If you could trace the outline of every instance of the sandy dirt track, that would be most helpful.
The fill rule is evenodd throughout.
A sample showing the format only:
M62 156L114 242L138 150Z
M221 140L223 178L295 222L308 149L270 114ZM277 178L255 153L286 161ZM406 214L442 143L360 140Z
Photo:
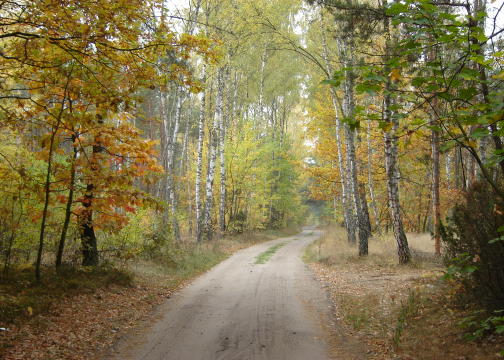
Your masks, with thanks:
M160 310L161 318L149 328L134 337L129 336L119 343L112 359L157 360L204 360L221 359L246 360L250 359L287 360L313 360L328 359L325 324L329 323L329 304L326 295L301 259L304 248L321 234L314 230L305 230L296 236L274 240L241 250L199 278L168 301ZM273 246L281 243L286 243L264 264L255 264L256 256Z

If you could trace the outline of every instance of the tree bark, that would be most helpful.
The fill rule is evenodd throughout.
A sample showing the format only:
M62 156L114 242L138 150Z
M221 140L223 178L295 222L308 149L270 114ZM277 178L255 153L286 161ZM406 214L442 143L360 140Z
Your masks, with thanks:
M41 268L45 235L46 224L48 215L48 210L50 199L50 191L52 167L52 159L54 151L54 146L55 138L60 127L65 107L67 92L67 88L70 81L70 77L68 77L63 97L63 99L60 104L61 108L56 117L56 122L51 129L52 130L50 140L48 158L44 188L44 204L39 235L39 240L36 263L35 272L36 281L39 282L41 279Z
M380 221L377 207L376 203L374 187L373 175L372 164L372 158L374 151L372 146L371 137L371 122L372 121L368 120L367 129L367 145L368 155L367 160L368 180L368 184L370 199L371 208L375 219L375 228L378 233L381 233L380 225Z
M440 209L440 164L439 141L439 132L436 130L432 130L432 139L431 143L432 149L432 194L433 216L433 232L435 244L435 252L438 256L440 253L441 246L440 227L440 216L441 218Z
M368 240L371 234L368 224L370 224L368 212L364 212L359 194L359 188L357 162L355 147L355 130L348 121L355 121L355 92L354 88L355 82L355 75L352 67L354 64L354 42L352 36L349 35L345 40L342 40L341 52L343 62L346 66L344 84L344 90L343 109L346 120L344 126L346 147L348 180L350 185L359 233L359 255L367 255Z
M359 197L361 202L360 206L364 216L361 218L365 222L367 219L367 223L362 223L362 228L366 229L367 233L366 236L359 236L359 256L363 256L368 255L368 240L371 234L371 225L369 221L369 212L366 197L366 192L364 184L359 183Z
M226 223L225 219L226 209L226 170L225 153L226 131L227 126L229 119L231 108L231 95L230 97L231 87L228 83L229 81L229 70L230 69L226 68L225 73L225 82L228 87L227 96L227 103L226 110L220 119L219 126L219 147L220 169L220 194L219 217L219 223L220 233L223 234L226 229Z
M60 268L62 261L66 239L67 233L71 219L73 200L75 181L75 172L76 174L75 164L77 157L78 152L77 148L75 144L76 136L72 134L71 141L72 139L73 154L71 162L70 175L70 179L68 197L65 210L65 216L63 225L58 246L55 265L56 269Z
M346 171L343 159L343 153L341 135L341 123L339 115L339 109L336 91L332 86L330 90L333 107L335 114L335 136L339 175L341 187L341 196L343 212L343 216L347 237L348 243L352 244L356 243L355 225L352 221L353 217L353 212L351 206L351 200L349 199L348 188L349 190L348 177L345 175ZM334 70L329 60L329 56L325 31L322 17L322 29L323 55L328 74L332 74Z
M389 75L391 71L389 64L384 67L387 78L384 94L383 113L383 120L387 127L384 134L385 148L385 163L387 179L387 188L390 212L393 228L394 236L396 241L399 260L399 264L406 264L411 260L411 256L406 235L403 226L399 197L399 177L398 159L397 142L398 144L397 132L399 125L399 120L393 113L391 109L393 102L392 93L395 85ZM384 29L386 33L385 56L385 61L389 62L392 55L391 32L389 25L389 20L386 16L384 19Z
M48 214L48 209L50 198L50 180L52 169L52 161L54 142L55 137L57 132L59 128L59 120L55 127L53 127L51 136L50 140L48 160L46 175L44 186L44 191L45 195L44 200L44 204L41 223L39 235L39 244L37 254L35 273L36 280L40 282L41 276L41 266L43 250L45 234L46 223ZM63 107L63 103L61 106Z
M393 229L398 251L399 263L404 264L409 262L411 257L406 235L404 231L401 214L399 195L399 173L398 168L397 137L396 132L399 124L397 118L392 113L390 109L391 101L390 94L385 95L384 108L384 122L392 125L391 129L385 132L385 160L387 179L387 189ZM389 79L386 83L390 83Z
M220 68L217 77L217 88L216 107L214 117L214 122L211 131L211 135L209 153L209 160L206 184L206 195L204 212L203 217L203 234L207 240L211 240L213 236L212 216L213 202L213 186L215 174L216 161L218 149L218 142L219 138L218 133L219 125L222 119L223 79L222 68Z
M195 190L195 202L196 224L196 239L198 243L202 240L201 236L202 232L201 229L202 225L201 208L202 210L201 197L201 177L202 179L203 153L204 127L205 122L206 100L206 93L204 88L201 95L201 106L198 127L197 157L196 169ZM206 78L206 65L203 65L203 77L202 82L205 86Z
M167 158L168 162L166 171L167 189L166 189L168 197L171 215L170 218L171 221L173 234L176 241L180 241L180 231L177 216L177 203L175 177L174 178L175 168L174 166L175 162L175 147L180 124L184 94L183 90L181 90L178 95L176 101L176 107L172 132L169 137L167 144L168 145Z
M451 175L452 167L452 157L451 150L447 150L445 154L445 165L446 179L447 189L451 189L452 187L452 173Z
M97 240L93 224L93 210L92 205L94 196L95 185L91 179L86 186L86 190L82 204L84 208L80 215L78 220L81 239L83 259L82 264L84 266L96 266L99 262L99 255L97 247ZM96 135L92 149L92 155L90 161L91 170L94 174L98 169L98 163L97 154L103 152L103 148L100 143L99 135ZM99 125L103 124L103 119L101 115L97 115Z

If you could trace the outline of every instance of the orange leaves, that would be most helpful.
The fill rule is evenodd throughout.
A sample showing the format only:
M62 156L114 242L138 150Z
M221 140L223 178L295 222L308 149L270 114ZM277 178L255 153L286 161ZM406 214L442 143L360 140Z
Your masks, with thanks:
M37 213L33 214L30 218L31 222L34 223L38 222L41 219L42 215L41 213Z
M61 195L57 195L56 198L59 203L64 204L67 202L68 198L67 196Z
M136 209L133 207L128 205L127 204L124 208L126 212L133 213L135 213Z
M83 181L87 184L92 184L92 199L88 199L84 196L77 199L77 203L90 200L91 208L96 214L93 225L104 231L115 231L126 225L128 221L127 213L135 213L138 207L143 206L146 195L137 190L135 179L148 183L152 183L157 175L163 171L162 167L157 163L155 146L156 142L145 139L140 136L140 131L129 122L132 115L124 112L117 114L109 113L102 123L93 123L85 135L81 135L78 144L82 151L87 151L87 155L78 158L77 167Z

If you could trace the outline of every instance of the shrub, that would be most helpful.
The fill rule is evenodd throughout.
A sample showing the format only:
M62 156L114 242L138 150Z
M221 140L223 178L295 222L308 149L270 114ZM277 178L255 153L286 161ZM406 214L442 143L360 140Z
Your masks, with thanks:
M464 201L454 207L447 224L440 227L445 250L445 261L449 267L448 275L457 277L461 279L477 300L489 310L504 309L504 243L501 230L504 229L504 199L495 194L489 186L483 183L474 183L465 195Z

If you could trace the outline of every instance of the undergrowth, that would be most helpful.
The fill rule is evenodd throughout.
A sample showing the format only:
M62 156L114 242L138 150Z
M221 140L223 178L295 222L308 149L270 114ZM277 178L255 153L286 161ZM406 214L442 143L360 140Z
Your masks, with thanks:
M56 302L66 296L72 296L84 292L92 292L99 288L105 287L110 285L131 286L133 282L133 277L130 271L117 269L109 265L106 265L94 268L63 268L57 273L51 269L45 269L41 282L33 282L33 268L26 266L12 271L0 280L0 323L5 325L17 320L25 319L46 311Z
M337 316L343 320L343 324L352 328L366 340L371 352L377 356L372 359L390 359L395 358L433 360L438 360L441 353L444 359L463 359L469 352L474 360L495 358L503 355L501 346L504 332L504 312L497 310L490 314L483 312L474 314L474 304L468 303L466 297L460 297L460 287L440 279L445 270L439 258L433 255L433 243L428 234L409 234L408 239L416 257L413 263L406 266L398 265L392 236L382 236L370 240L370 255L366 257L357 256L357 248L348 245L344 229L334 228L327 231L321 238L310 245L305 251L304 260L311 263L320 280L325 283L334 302ZM460 341L464 338L477 341ZM418 348L424 349L419 353Z
M409 322L418 314L419 308L419 303L421 300L421 294L417 291L411 291L405 301L401 301L401 306L398 313L396 325L393 333L392 342L393 348L397 350L401 342L403 333Z

